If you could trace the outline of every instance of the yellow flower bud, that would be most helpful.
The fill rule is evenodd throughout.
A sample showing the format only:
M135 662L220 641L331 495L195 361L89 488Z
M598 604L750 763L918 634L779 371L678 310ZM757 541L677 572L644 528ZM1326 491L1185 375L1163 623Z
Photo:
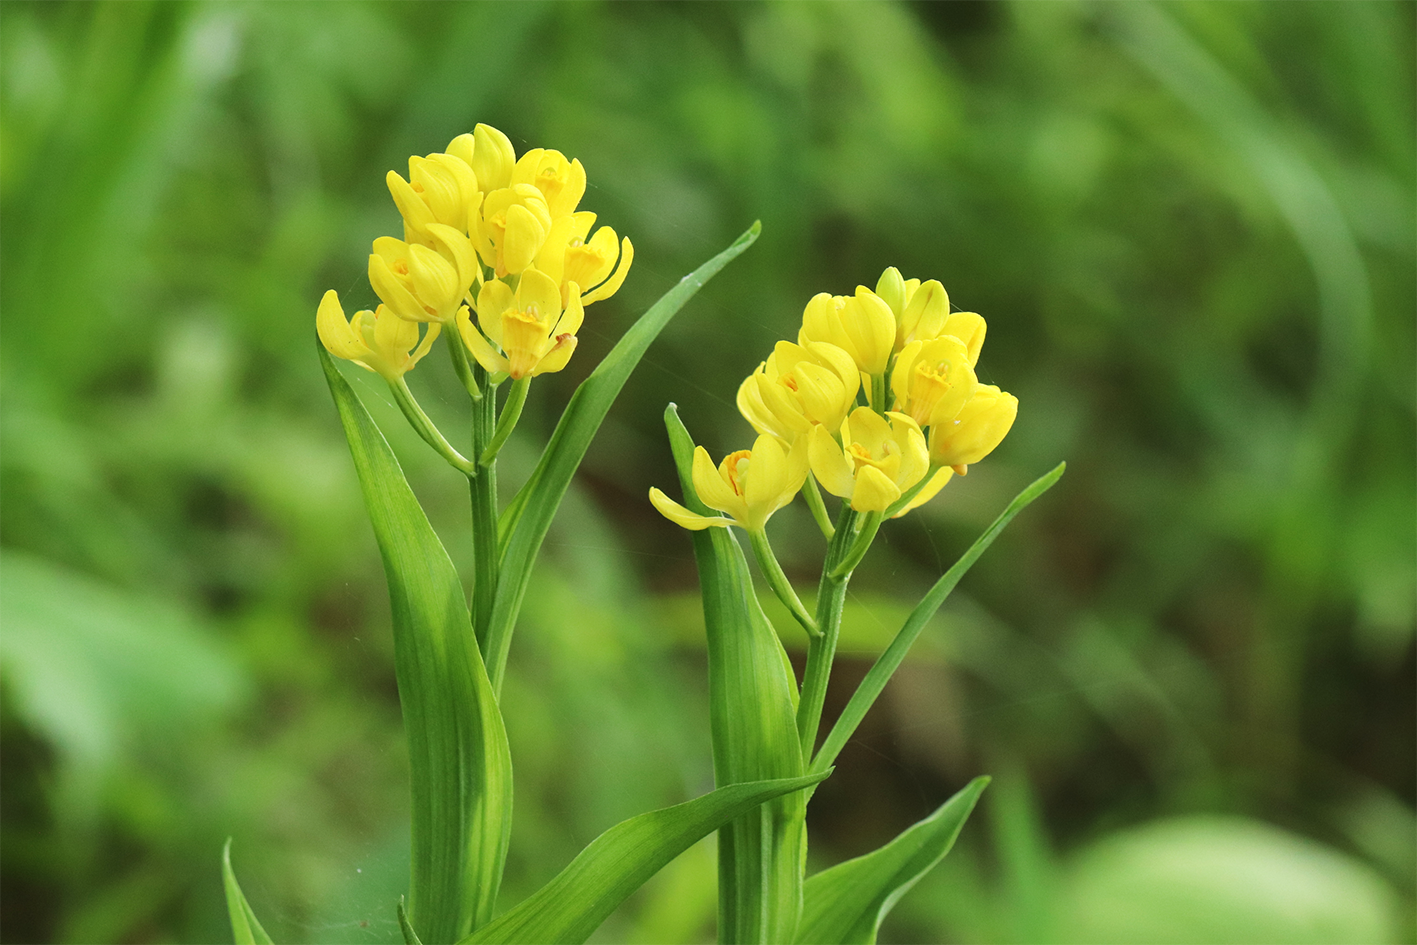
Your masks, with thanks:
M578 159L569 161L559 151L547 149L534 149L525 153L516 163L511 176L511 184L528 184L536 187L542 194L553 220L572 214L586 190L586 173Z
M758 436L752 449L729 454L716 469L704 447L696 447L690 480L702 504L726 514L727 518L702 516L675 502L657 488L650 489L650 498L656 509L676 524L691 530L735 524L749 531L760 531L773 513L791 502L804 483L808 470L806 440L801 438L788 450L773 435Z
M437 247L437 251L419 243L409 243L389 237L375 239L369 262L369 279L376 293L395 314L408 320L450 323L479 272L469 239L453 227L437 223L428 223L425 228L428 237Z
M858 286L855 297L830 296L824 293L815 296L805 308L802 327L799 333L799 343L805 345L810 341L828 342L846 351L854 360L860 371L872 375L884 374L895 344L896 326L890 307L877 295L864 287Z
M448 147L448 153L461 159L471 167L484 194L510 185L515 159L514 149L509 139L501 131L484 124L477 124L472 135L464 134L455 139Z
M523 271L516 293L505 283L493 280L483 285L477 299L478 326L474 328L466 309L459 311L457 322L461 336L476 360L490 373L507 373L514 379L554 372L564 368L577 344L575 334L584 319L578 289L573 286L570 303L562 310L560 287L545 274L533 269Z
M424 157L412 156L409 160L409 179L405 180L393 170L386 175L386 182L405 223L405 240L436 248L438 243L427 231L428 223L444 224L466 234L469 223L469 208L481 199L477 178L471 168L462 158L445 153L436 153Z
M936 425L954 418L973 394L977 381L969 362L968 351L963 342L954 336L944 335L929 341L912 341L897 357L891 380L896 410L908 414L922 427Z
M773 352L739 388L737 402L738 409L758 433L773 435L789 443L819 423L834 431L840 426L855 400L860 383L859 371L850 355L836 346L823 342L811 342L802 347L783 340L777 344Z
M356 313L352 321L347 321L335 290L329 290L324 295L317 311L317 333L323 345L333 356L352 361L392 382L414 367L428 351L442 328L436 323L429 325L420 344L418 324L396 316L382 304L376 311L363 310Z
M925 438L919 426L907 415L891 412L885 419L867 407L857 407L840 427L840 444L826 427L815 427L809 435L809 460L812 473L828 492L850 501L852 508L859 512L883 512L926 475L930 465Z
M552 219L541 191L529 184L515 184L487 194L478 210L474 244L484 263L492 267L499 278L511 274L518 274L530 267L543 246L552 225Z
M935 465L949 466L962 475L966 473L968 465L978 462L992 451L1008 433L1016 417L1018 404L1017 398L993 385L978 385L974 394L953 420L933 427L930 439L930 459Z

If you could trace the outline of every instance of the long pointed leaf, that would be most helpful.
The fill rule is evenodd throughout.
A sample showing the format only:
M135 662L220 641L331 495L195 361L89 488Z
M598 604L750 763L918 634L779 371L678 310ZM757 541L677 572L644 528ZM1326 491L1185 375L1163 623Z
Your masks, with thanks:
M246 899L235 877L230 858L232 839L228 838L224 845L222 855L222 873L225 892L235 945L272 945L272 940L261 925Z
M865 676L813 760L811 770L824 770L831 765L906 656L910 648L926 625L966 573L1015 516L1054 485L1063 475L1067 464L1061 464L1035 481L1020 493L966 552L936 583L912 612L899 632Z
M635 323L572 396L534 472L509 506L504 556L484 652L494 690L499 692L511 637L530 578L531 569L555 513L588 446L633 369L664 326L704 284L757 239L761 223L756 223L722 252L692 272L667 292Z
M396 674L410 753L412 800L412 881L407 914L424 941L453 942L491 918L506 856L512 798L511 762L503 721L475 640L458 575L407 483L394 454L353 391L321 346L320 358L348 440L386 572L392 608Z
M819 945L841 945L874 942L881 922L902 896L949 852L980 795L991 779L979 776L928 817L909 828L884 847L814 875L806 881L804 911L797 938L798 942Z
M758 602L741 546L727 528L712 528L692 533L701 586L707 638L711 708L711 729L716 781L720 786L740 782L798 776L804 768L796 724L796 682L782 645ZM805 815L806 793L789 795L747 813L719 832L719 937L724 943L792 941L800 912L806 840ZM708 515L691 484L691 467L694 445L671 403L664 416L687 508Z
M583 943L624 900L673 859L722 824L767 801L818 783L824 775L748 783L721 788L688 802L635 816L607 830L578 854L568 866L539 891L464 941L472 943Z

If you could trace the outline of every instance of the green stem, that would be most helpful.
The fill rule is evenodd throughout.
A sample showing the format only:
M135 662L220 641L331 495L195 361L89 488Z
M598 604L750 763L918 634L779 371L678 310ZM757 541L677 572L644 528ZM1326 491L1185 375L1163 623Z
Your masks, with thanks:
M495 463L482 467L480 475L470 481L470 492L472 516L474 569L471 611L474 630L485 658L491 615L498 585L500 565L496 479L496 467ZM472 436L474 456L480 454L493 439L495 424L495 389L488 388L489 395L473 403ZM486 373L478 366L473 368L474 376L486 381Z
M395 380L389 381L389 387L400 409L415 431L451 465L471 479L475 479L478 474L477 466L453 448L424 412L415 399L404 378L401 376Z
M844 581L854 571L869 549L885 516L880 512L872 512L866 514L861 523L859 531L849 549L831 572L831 578Z
M458 327L456 323L445 327L445 332L448 336L448 345L455 372L468 394L475 400L482 400L482 392L474 376L468 358L466 349L462 341Z
M822 634L815 622L809 614L785 575L772 550L764 529L749 530L750 543L759 565L773 591L811 638Z
M818 593L816 608L816 624L820 632L819 636L809 637L807 657L797 715L797 726L803 759L811 758L817 735L829 677L839 634L840 623L849 577L837 579L831 576L834 567L845 554L854 535L855 514L848 505L844 505L835 530L835 536L828 550Z
M871 375L872 384L871 401L872 408L880 415L884 416L887 410L885 401L886 395L886 377L884 373L877 375Z
M484 467L491 464L517 424L526 400L530 382L530 376L514 380L490 441L480 455L479 464Z
M829 543L833 537L835 531L814 477L810 475L806 479L803 491L810 511L819 528Z
M913 486L902 494L900 498L890 505L883 514L884 519L894 517L929 484L941 467L932 464L925 475Z

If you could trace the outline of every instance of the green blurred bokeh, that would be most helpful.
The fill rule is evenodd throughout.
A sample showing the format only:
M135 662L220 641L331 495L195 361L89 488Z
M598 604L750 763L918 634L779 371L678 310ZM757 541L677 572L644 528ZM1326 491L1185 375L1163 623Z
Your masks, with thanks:
M758 217L764 237L670 324L612 412L548 541L517 640L505 700L518 783L506 902L535 888L610 823L711 785L700 618L689 540L650 509L646 489L675 481L659 418L669 400L714 454L748 443L732 394L814 293L872 285L884 266L944 282L955 304L990 320L982 378L1020 396L1020 419L1003 448L923 510L889 526L853 585L836 707L920 593L1021 485L1066 458L1068 476L1014 525L957 591L815 799L812 860L829 863L876 847L980 772L997 778L956 852L900 904L882 934L887 941L1396 941L1414 936L1414 589L1416 244L1413 3L908 4L5 3L0 9L0 397L3 941L229 941L216 861L226 834L252 902L278 941L396 941L393 903L406 881L406 773L381 568L313 349L313 309L327 287L358 308L374 301L363 271L370 240L399 229L383 174L487 121L523 148L552 147L583 160L592 183L583 204L636 243L636 266L620 294L594 307L570 368L539 380L505 464L509 484L525 473L569 393L640 310ZM703 845L677 861L601 931L602 941L703 940L712 934L712 853ZM357 379L456 560L466 561L468 514L458 480L400 421L383 390ZM823 549L800 503L776 518L773 537L790 575L810 583ZM436 356L411 377L430 412L451 432L463 423L455 380Z

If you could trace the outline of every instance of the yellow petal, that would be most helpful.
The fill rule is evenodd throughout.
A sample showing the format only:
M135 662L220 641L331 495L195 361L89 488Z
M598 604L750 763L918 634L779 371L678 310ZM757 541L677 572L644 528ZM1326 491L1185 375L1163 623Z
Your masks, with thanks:
M943 287L937 280L931 280L922 284L914 294L902 317L901 331L906 340L931 340L939 335L945 323L949 310L948 296Z
M420 302L394 274L385 256L376 252L369 257L368 275L372 287L381 300L398 316L406 319L427 321L432 319ZM375 241L377 250L379 241Z
M477 298L478 325L489 340L503 347L502 330L502 313L515 305L515 296L510 287L498 280L493 280L483 284Z
M882 274L877 284L875 292L891 309L898 323L906 305L905 294L905 284L900 272L894 267L889 267Z
M985 320L977 313L969 312L956 312L949 315L944 324L942 333L959 338L964 344L968 352L970 368L976 367L985 338L987 327Z
M347 360L354 360L366 357L370 353L368 347L354 332L344 314L335 290L328 290L322 298L317 310L317 333L322 343L329 352L336 357Z
M545 274L535 269L527 268L522 274L516 293L517 307L525 311L534 312L537 318L545 322L548 329L556 323L561 313L559 286Z
M634 258L634 250L630 238L626 237L621 240L621 250L619 264L611 277L595 289L582 297L583 304L587 304L607 298L615 294L623 284Z
M816 425L809 434L808 453L811 472L824 489L840 498L850 498L854 486L854 471L852 462L848 459L827 429Z
M568 284L570 290L569 301L554 328L552 333L558 337L562 335L576 335L583 322L584 310L579 291L579 287L574 281Z
M481 188L485 192L503 188L509 185L515 158L514 148L506 135L489 125L477 124L474 131L474 145L471 165Z
M484 336L472 325L467 308L463 307L457 314L456 321L460 336L468 349L481 366L490 373L509 373L509 364L506 358L496 351Z
M443 256L451 261L455 267L459 287L458 298L462 297L470 288L478 274L476 260L470 239L457 229L451 226L434 223L427 227L430 236Z
M407 227L421 235L426 225L435 221L434 213L410 184L396 172L391 170L386 175L386 183L396 205Z
M690 530L697 531L713 526L726 526L733 523L727 518L703 516L693 512L671 499L658 488L651 488L649 492L650 501L659 512L672 522Z
M851 498L851 505L854 510L860 512L882 512L901 496L901 490L884 473L872 466L863 466L857 472Z
M525 206L516 203L508 208L506 214L506 229L501 248L502 264L508 274L521 273L529 267L544 243L547 235L547 230L535 214Z
M712 462L706 450L702 446L696 447L692 464L691 479L699 500L708 507L727 513L736 519L745 517L746 509L742 499L723 478Z
M898 518L923 505L936 495L953 476L953 470L947 466L936 471L924 487L893 517Z
M539 359L530 373L531 376L538 376L542 374L558 372L564 368L577 347L578 339L573 335L566 335L557 338L554 344L548 352Z
M422 245L414 244L409 247L409 274L414 286L414 291L426 314L425 320L448 320L452 318L459 302L466 291L466 287L460 286L456 266L437 252Z
M780 507L780 499L786 483L787 461L785 452L777 439L769 435L760 435L752 448L748 475L743 497L748 511L748 527L752 529L762 528L769 516Z

